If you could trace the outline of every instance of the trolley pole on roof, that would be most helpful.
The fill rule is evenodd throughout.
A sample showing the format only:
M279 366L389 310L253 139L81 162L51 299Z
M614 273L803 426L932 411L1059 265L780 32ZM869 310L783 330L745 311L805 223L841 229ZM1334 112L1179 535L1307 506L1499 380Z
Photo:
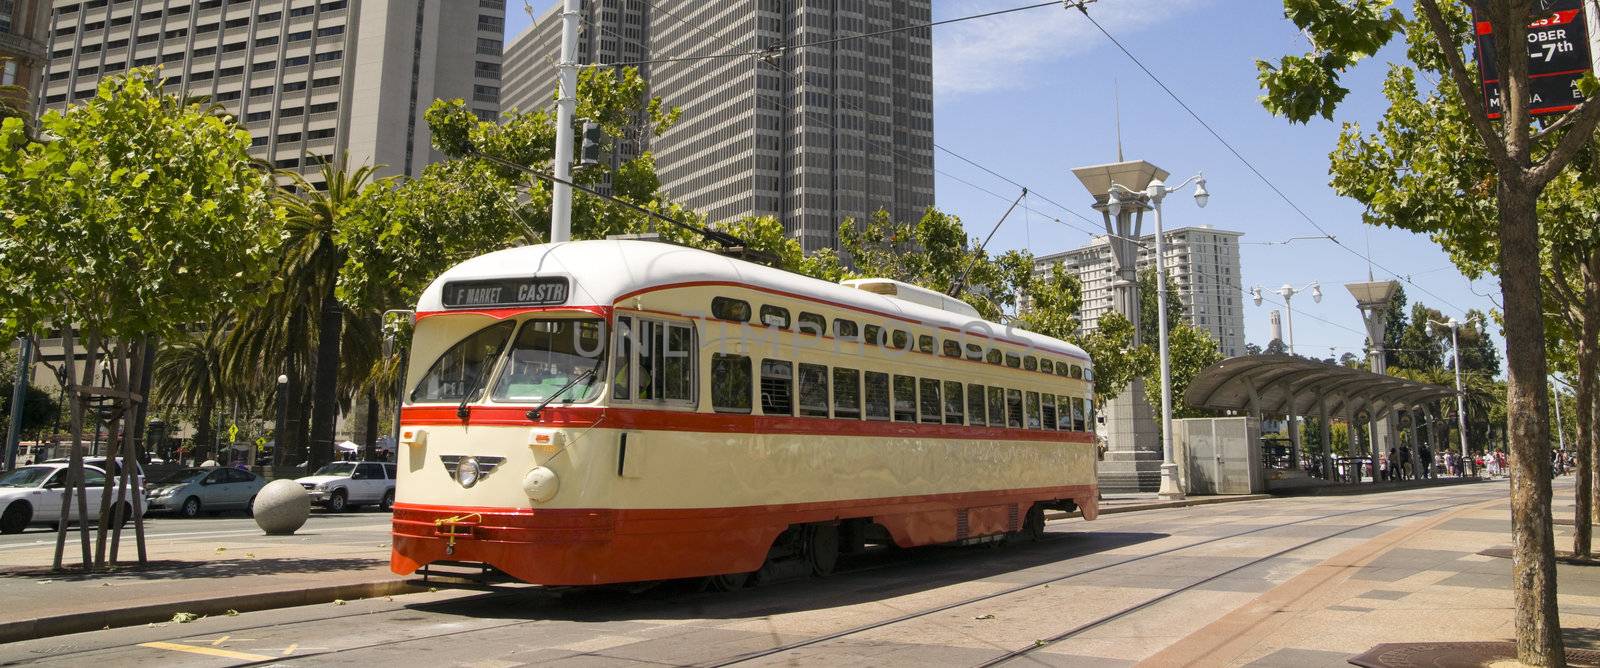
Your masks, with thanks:
M569 242L571 235L572 187L565 181L570 181L573 152L578 70L577 57L578 30L582 0L564 0L558 81L559 89L557 103L556 140L554 164L555 180L553 184L551 210L552 216L550 242Z

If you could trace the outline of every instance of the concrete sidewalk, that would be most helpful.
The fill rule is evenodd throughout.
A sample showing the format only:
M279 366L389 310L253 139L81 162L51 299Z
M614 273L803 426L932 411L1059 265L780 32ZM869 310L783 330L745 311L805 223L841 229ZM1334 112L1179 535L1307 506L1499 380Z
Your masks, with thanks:
M1468 505L1458 510L1399 527L1337 555L1274 588L1140 663L1144 666L1337 666L1381 643L1440 643L1470 641L1508 641L1514 639L1511 566L1507 551L1511 540L1510 512L1504 499ZM1600 566L1557 565L1560 617L1569 650L1600 650ZM1570 475L1557 482L1555 506L1557 551L1571 550L1572 484Z
M215 615L394 594L419 590L388 570L390 543L387 513L349 516L313 515L307 526L294 536L265 536L251 529L208 531L184 530L185 520L160 520L146 532L150 563L140 567L135 560L130 526L124 536L121 553L124 563L111 573L87 575L75 570L52 572L49 567L54 553L54 532L35 532L23 535L35 540L0 546L0 642L171 620L176 613ZM67 542L66 564L82 563L75 530Z

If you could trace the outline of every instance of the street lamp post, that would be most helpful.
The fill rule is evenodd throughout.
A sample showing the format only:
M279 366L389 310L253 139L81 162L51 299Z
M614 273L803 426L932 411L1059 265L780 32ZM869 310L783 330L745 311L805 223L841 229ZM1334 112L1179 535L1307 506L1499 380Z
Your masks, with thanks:
M1167 294L1164 255L1164 234L1162 218L1162 203L1167 195L1185 188L1192 183L1196 185L1194 197L1198 206L1204 208L1210 199L1203 174L1198 174L1175 187L1168 189L1160 178L1152 181L1142 195L1152 205L1154 216L1155 256L1157 288L1156 302L1161 392L1163 462L1161 466L1161 482L1158 494L1163 499L1183 499L1185 494L1178 478L1178 467L1176 463L1172 430L1172 404L1170 374L1169 341L1166 307ZM1114 218L1121 208L1120 191L1136 198L1142 194L1113 183L1107 200Z
M1461 365L1461 355L1459 345L1459 327L1461 323L1457 319L1452 318L1445 322L1430 321L1430 324L1450 328L1452 335L1452 347L1454 356L1455 376L1455 386L1457 403L1458 427L1460 438L1463 471L1475 473L1473 465L1473 460L1468 447Z
M1319 282L1313 282L1298 289L1287 283L1278 289L1278 293L1284 300L1286 310L1287 326L1287 338L1286 342L1289 353L1294 355L1294 332L1292 314L1292 298L1296 295L1309 290L1315 303L1320 303L1323 294ZM1253 300L1256 306L1260 306L1263 302L1263 289L1259 286L1254 286L1251 291Z
M287 415L288 405L286 399L286 392L289 379L286 374L280 374L277 378L277 412L274 431L274 448L271 461L274 467L282 465L285 449L285 438L287 423Z

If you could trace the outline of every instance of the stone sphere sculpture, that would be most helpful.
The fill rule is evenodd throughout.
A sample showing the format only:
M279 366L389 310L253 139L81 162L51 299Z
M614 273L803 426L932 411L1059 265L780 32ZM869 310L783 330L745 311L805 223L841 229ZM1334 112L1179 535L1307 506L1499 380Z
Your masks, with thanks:
M291 479L279 479L269 483L257 493L252 509L255 522L268 535L291 535L306 523L309 515L311 505L310 498L300 484Z

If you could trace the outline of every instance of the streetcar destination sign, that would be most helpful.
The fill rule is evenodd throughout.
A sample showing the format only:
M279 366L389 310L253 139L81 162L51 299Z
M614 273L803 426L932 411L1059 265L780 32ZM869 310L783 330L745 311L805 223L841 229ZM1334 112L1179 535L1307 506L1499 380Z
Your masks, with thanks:
M1528 112L1536 116L1562 113L1573 108L1584 99L1577 84L1584 74L1593 70L1590 22L1595 17L1586 17L1585 4L1590 0L1536 0L1533 10L1537 18L1530 23L1525 45L1528 55L1529 91ZM1500 102L1500 75L1493 57L1494 39L1489 21L1475 21L1478 64L1482 83L1481 87L1489 119L1501 118L1502 113Z
M442 292L442 303L447 308L474 308L520 306L543 306L565 304L568 298L569 288L568 279L560 277L530 277L518 278L456 281L446 282Z

